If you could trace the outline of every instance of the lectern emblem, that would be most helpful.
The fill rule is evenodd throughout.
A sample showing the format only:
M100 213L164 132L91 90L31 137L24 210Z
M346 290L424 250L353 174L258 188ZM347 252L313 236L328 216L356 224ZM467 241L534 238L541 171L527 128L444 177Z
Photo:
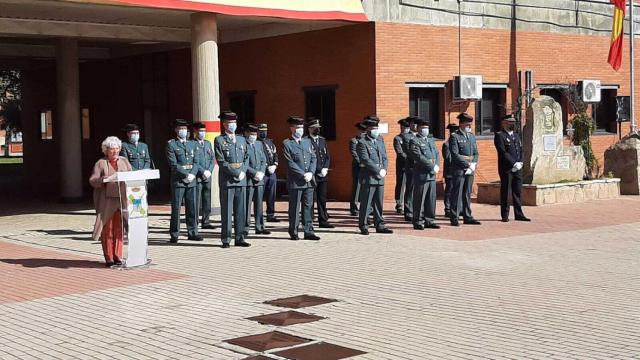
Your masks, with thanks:
M140 218L147 217L147 204L144 200L146 196L146 187L129 187L127 191L128 209L129 219Z

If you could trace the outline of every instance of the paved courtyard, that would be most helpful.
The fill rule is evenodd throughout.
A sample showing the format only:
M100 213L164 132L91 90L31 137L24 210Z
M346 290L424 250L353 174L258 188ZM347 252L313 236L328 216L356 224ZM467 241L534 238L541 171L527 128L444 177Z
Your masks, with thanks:
M153 263L149 268L123 271L103 268L100 245L89 238L94 219L90 206L28 205L0 216L0 359L338 359L329 351L319 350L328 343L359 351L353 359L640 359L640 197L625 197L618 200L525 209L533 223L499 222L498 207L474 204L474 214L484 225L416 231L390 211L386 218L395 235L357 235L355 218L348 215L346 204L331 203L331 216L338 228L320 232L321 242L288 241L285 222L267 225L276 232L262 239L250 235L251 248L220 249L219 229L204 231L205 242L182 241L177 245L168 245L168 208L155 207L151 217L150 253ZM246 318L289 310L322 318L316 321L285 326L263 324ZM274 306L263 302L303 294L338 300L330 303L294 309ZM276 343L259 340L246 347L224 341L274 331L284 334L269 335ZM308 346L307 355L290 355ZM301 339L295 344L286 344L286 338ZM279 217L286 216L281 202Z

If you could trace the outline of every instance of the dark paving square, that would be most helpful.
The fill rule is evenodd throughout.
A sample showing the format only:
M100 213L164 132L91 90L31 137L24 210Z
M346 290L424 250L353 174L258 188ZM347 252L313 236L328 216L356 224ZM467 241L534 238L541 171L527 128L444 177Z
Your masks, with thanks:
M249 320L257 321L261 324L265 325L286 326L303 323L307 323L320 320L325 318L319 316L307 314L295 311L286 311L277 313L269 314L247 318Z
M257 356L253 356L242 359L243 360L274 360L271 358L269 358L265 356L261 355L255 355Z
M266 304L276 306L296 309L301 308L319 305L338 301L337 300L320 297L316 296L306 295L300 295L292 297L273 300L264 302Z
M278 356L293 360L334 360L343 359L359 355L365 354L365 352L328 343L318 343L291 349L275 352L274 354Z
M292 346L306 343L311 340L307 339L276 331L274 331L265 333L226 340L224 341L228 343L261 352L272 349Z

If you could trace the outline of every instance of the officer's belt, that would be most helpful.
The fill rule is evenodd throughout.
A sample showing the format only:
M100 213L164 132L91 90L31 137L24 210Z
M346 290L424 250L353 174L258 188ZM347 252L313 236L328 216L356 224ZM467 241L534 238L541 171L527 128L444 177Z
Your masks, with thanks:
M469 161L474 159L474 156L461 156L462 158Z
M242 167L243 163L239 162L237 163L229 163L229 166L234 169L240 169L238 168Z
M181 165L182 168L186 170L191 170L193 167L193 165Z

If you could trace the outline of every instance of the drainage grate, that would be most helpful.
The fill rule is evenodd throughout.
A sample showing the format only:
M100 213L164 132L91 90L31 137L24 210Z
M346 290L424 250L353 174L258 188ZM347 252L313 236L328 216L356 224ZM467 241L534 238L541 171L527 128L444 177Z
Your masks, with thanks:
M263 325L287 326L296 324L307 323L324 319L324 318L319 316L302 313L295 311L286 311L277 313L269 314L247 318L249 320L256 321Z
M273 300L264 302L266 304L280 307L293 308L301 308L319 305L334 302L338 301L337 300L308 295L301 295L292 297Z
M307 339L276 331L266 333L225 340L225 342L253 350L262 352L267 350L292 346L301 344L311 341Z
M291 349L275 352L274 354L281 357L294 360L335 360L348 358L354 356L365 354L365 352L328 343L318 343L316 344L308 345Z

